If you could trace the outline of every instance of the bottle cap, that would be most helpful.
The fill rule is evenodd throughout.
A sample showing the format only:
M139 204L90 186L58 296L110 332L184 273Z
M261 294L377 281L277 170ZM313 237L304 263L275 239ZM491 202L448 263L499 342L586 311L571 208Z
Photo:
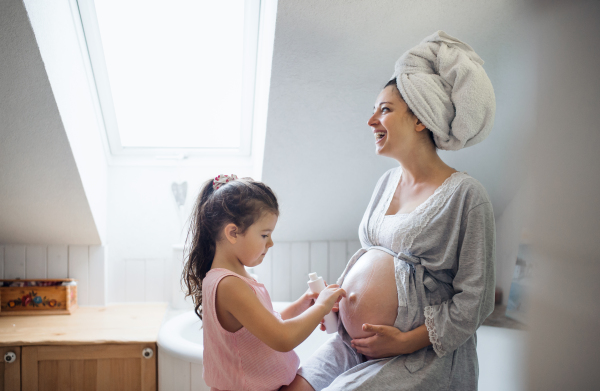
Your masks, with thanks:
M316 281L318 280L318 276L317 273L312 272L314 273L309 273L310 282L311 281Z

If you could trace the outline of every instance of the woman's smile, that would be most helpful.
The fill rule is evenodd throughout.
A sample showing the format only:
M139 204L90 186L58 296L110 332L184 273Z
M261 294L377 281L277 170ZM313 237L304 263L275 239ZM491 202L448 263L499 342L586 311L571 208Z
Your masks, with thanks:
M383 139L386 137L387 133L388 132L382 131L375 131L374 134L376 142L374 143L378 144L382 143Z

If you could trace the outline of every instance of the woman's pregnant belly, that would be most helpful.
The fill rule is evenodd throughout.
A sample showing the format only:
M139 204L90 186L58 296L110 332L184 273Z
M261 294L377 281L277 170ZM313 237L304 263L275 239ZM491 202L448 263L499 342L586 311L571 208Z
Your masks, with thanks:
M348 334L353 338L363 338L371 336L372 332L364 332L361 327L364 323L393 326L397 315L398 307L397 291L393 257L389 254L380 250L371 250L361 256L345 278L342 286L346 291L347 297L342 299L339 305L339 315Z

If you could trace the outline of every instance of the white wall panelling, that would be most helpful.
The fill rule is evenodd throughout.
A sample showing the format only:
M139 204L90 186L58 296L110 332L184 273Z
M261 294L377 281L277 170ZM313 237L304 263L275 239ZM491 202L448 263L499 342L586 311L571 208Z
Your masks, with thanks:
M161 375L158 379L158 389L163 390L191 390L191 363L174 357L165 352L161 352L158 356L158 371ZM201 369L199 373L203 373ZM168 379L171 381L166 381Z
M125 289L125 298L127 302L141 302L145 301L145 261L138 259L130 259L125 261L126 286Z
M47 274L48 278L67 278L68 274L68 246L64 245L54 245L52 246L48 246L47 253Z
M106 305L106 248L103 246L89 246L89 287L88 291L89 299L88 305L101 306Z
M107 302L111 303L126 302L126 280L127 282L126 274L125 261L111 259L114 254L111 250L111 254L107 259Z
M344 241L330 241L329 244L329 274L330 284L336 283L338 278L340 277L344 269L349 258L347 255L346 242Z
M263 283L270 294L272 295L273 292L272 287L272 273L273 275L272 266L272 259L273 251L272 249L268 251L261 264L254 268L254 272L258 275L259 282Z
M77 280L77 299L79 305L88 305L89 297L88 287L89 285L89 246L69 246L68 251L69 258L68 267L68 277L73 278Z
M310 259L310 242L293 242L291 245L291 300L295 300L301 296L307 289L307 283L308 278L307 276L310 271L309 265Z
M4 270L5 278L8 279L25 278L26 274L26 270L25 266L26 260L26 245L6 245L5 248L5 266Z
M6 245L0 247L0 277L9 278L25 278L31 276L35 278L43 278L42 273L46 272L47 278L74 278L78 280L78 300L80 305L103 305L118 302L159 302L169 301L171 284L169 279L171 262L167 259L158 258L138 259L127 259L123 262L108 263L105 246L76 246L58 245L46 246ZM278 242L269 251L260 265L254 268L260 282L264 284L274 301L287 301L297 299L307 288L308 272L316 272L329 283L335 283L343 271L348 261L360 247L360 241L350 241Z
M272 300L283 301L291 301L291 243L287 242L280 242L273 247L270 251L273 252L272 259L272 272L273 270L272 279Z
M347 260L351 260L350 259L361 247L360 241L356 240L352 240L354 241L347 241Z
M165 301L166 296L165 287L165 278L168 274L165 269L165 260L161 259L148 259L145 264L145 301L152 302Z
M329 283L335 283L343 271L349 259L360 247L360 243L356 241L302 241L300 242L278 242L269 251L260 265L254 268L254 272L258 275L260 282L264 284L270 294L273 301L284 301L295 300L307 290L308 273L315 272L321 276Z
M343 271L347 262L360 246L359 241L278 242L268 252L260 265L254 268L253 272L258 275L259 282L263 283L269 292L273 301L286 301L295 300L307 290L308 273L313 271L324 277L328 283L334 283ZM179 284L179 274L176 281L171 276L172 259L157 258L139 259L126 259L122 262L107 263L107 275L113 276L106 283L108 288L107 299L108 303L121 302L145 302L170 301L174 282Z
M26 247L26 279L34 279L39 278L43 279L47 277L47 246L36 246L30 245Z
M203 369L202 364L190 363L190 379L191 391L209 391L210 387L207 386L202 377Z
M11 279L21 278L34 279L48 278L52 279L75 278L78 283L78 305L98 305L102 306L106 304L106 246L91 246L79 245L75 246L61 245L2 245L0 249L0 278Z
M330 280L328 270L328 242L320 241L316 242L310 242L310 272L315 272L324 279L327 283L331 283Z
M169 301L171 293L171 289L173 281L171 281L172 274L170 269L171 263L169 259L127 259L123 262L118 262L109 265L109 269L106 275L117 276L119 281L107 281L108 290L107 299L108 303L123 302L164 302ZM112 287L118 290L112 293Z

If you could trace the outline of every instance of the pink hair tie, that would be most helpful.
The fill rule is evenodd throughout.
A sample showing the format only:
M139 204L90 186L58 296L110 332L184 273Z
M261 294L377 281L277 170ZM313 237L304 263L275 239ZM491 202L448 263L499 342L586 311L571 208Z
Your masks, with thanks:
M216 192L219 188L229 182L239 179L236 175L232 174L231 176L225 175L219 175L213 179L213 188Z

